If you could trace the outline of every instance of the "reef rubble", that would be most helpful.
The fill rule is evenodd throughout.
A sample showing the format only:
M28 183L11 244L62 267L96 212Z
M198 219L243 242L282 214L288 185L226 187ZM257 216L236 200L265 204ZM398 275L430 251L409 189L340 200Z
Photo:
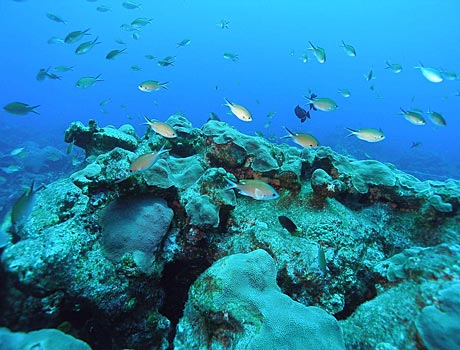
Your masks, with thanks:
M65 140L83 148L89 160L68 177L51 183L36 193L35 205L15 244L10 238L1 250L0 325L23 332L45 328L57 328L85 341L94 349L186 349L189 343L197 349L269 349L256 342L259 332L266 332L271 317L282 317L277 300L289 298L299 312L296 327L301 332L308 317L303 312L314 307L321 319L332 321L344 334L336 333L337 348L358 349L439 349L439 339L433 340L433 334L444 331L430 327L430 319L447 319L454 325L445 332L454 332L458 324L459 303L452 296L460 279L457 256L460 249L460 181L421 181L389 165L372 160L357 160L337 153L328 147L302 148L272 143L262 137L245 135L226 123L212 120L197 129L183 116L173 115L167 121L179 136L168 140L148 131L140 138L130 126L100 128L94 120L87 126L75 121L65 132ZM258 254L261 266L269 266L273 300L243 301L237 290L226 311L217 307L222 279L217 272L225 263ZM278 199L262 202L227 189L226 177L232 180L259 179L268 183L281 195ZM169 151L148 170L132 174L129 170L131 162L140 155L159 150L164 144ZM299 227L295 234L282 227L277 218L281 215L289 217ZM311 339L321 340L329 332L321 332L323 325L319 320ZM442 315L437 300L450 306L449 315ZM245 277L249 289L257 277L240 271ZM11 223L7 221L1 228L11 234ZM238 309L254 301L259 307ZM456 337L449 340L460 346ZM295 344L296 334L289 334Z

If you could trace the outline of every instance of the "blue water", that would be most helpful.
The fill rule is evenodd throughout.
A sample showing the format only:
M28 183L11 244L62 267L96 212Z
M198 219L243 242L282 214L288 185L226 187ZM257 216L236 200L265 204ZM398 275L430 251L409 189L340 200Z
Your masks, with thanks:
M24 146L32 152L50 145L64 153L67 146L63 141L63 132L72 121L96 119L101 126L132 123L141 136L145 131L142 115L165 121L173 113L182 112L197 128L206 121L211 111L241 131L253 135L256 130L279 137L285 135L284 125L295 131L312 133L324 145L361 159L370 158L392 163L422 179L459 178L460 154L458 150L460 92L460 82L446 80L438 84L427 81L415 67L420 62L427 66L460 73L460 46L456 45L460 32L460 2L454 0L438 1L270 1L239 1L143 0L141 9L128 10L121 6L122 1L70 1L33 0L23 1L1 0L0 7L2 29L0 65L1 107L15 100L38 106L39 115L13 116L1 109L0 167L18 162L23 170L12 174L0 174L12 186L37 174L68 169L62 166L27 167L31 157L17 160L6 155L13 149ZM309 89L319 96L333 98L339 106L335 112L312 112L312 119L302 124L292 111L297 104L305 106ZM436 126L427 119L426 126L414 126L398 114L400 108L417 108L426 111L430 108L443 114L447 121L447 127ZM347 128L381 128L387 137L383 142L371 144L348 136ZM59 65L76 66L72 72L60 73L62 80L36 81L38 70ZM246 123L227 113L224 97L249 109L255 121ZM64 38L70 31L88 29L91 34L76 44L48 44L47 40L53 36ZM138 17L154 18L153 23L141 29L139 40L132 39L132 33L119 28ZM169 82L168 89L147 93L138 90L138 84L149 79ZM97 35L102 43L85 55L74 55L75 48L83 41L93 40ZM84 90L74 87L79 77L100 75L104 81ZM317 62L308 47L308 40L326 49L327 60L323 65ZM116 39L126 41L127 52L112 61L104 59L109 50L125 48ZM348 57L340 46L341 40L356 47L357 57ZM169 55L178 57L174 66L160 67L156 61ZM386 60L403 65L403 71L397 75L384 67ZM56 23L46 17L46 13L56 14L66 20L67 24ZM348 100L337 93L337 88L348 88L352 95ZM237 63L223 58L224 52L239 54ZM96 7L103 4L110 6L112 11L105 13L96 12ZM112 100L105 108L108 113L103 115L99 102L108 98ZM368 83L363 76L372 68L376 79ZM192 40L189 46L177 48L175 44L184 39ZM269 127L264 129L269 112L276 112ZM217 24L222 20L229 20L229 29L223 29ZM303 63L300 56L308 51L309 62ZM142 71L131 71L132 64L142 67ZM157 60L146 60L145 54L155 55ZM411 148L412 142L422 142L421 147ZM62 159L71 170L70 157Z

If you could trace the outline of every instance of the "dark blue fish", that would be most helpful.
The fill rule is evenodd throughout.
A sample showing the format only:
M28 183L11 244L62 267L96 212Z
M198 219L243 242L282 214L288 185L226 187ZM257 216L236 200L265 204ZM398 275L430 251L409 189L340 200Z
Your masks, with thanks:
M300 120L303 124L307 118L310 119L310 113L311 112L307 111L298 105L297 104L294 111L296 115Z

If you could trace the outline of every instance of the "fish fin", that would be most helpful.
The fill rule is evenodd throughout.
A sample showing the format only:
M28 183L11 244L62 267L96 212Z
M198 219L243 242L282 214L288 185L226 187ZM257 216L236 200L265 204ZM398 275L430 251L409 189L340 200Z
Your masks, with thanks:
M309 49L315 50L316 48L312 42L310 41L307 42L310 44L311 48Z
M224 191L232 189L237 188L237 184L226 177L223 178L227 181L228 185L227 187L223 189Z
M151 125L149 124L154 122L150 119L145 115L144 114L144 118L146 121L146 122L142 124L144 125Z
M165 149L166 143L167 142L165 142L157 153L159 157L160 154L166 153L170 151L170 149Z
M344 41L342 40L341 39L342 45L338 45L341 47L346 47L346 45Z
M254 192L254 199L259 200L264 198L264 193L260 189L256 188Z
M310 111L307 111L305 115L307 117L305 118L311 119Z
M165 83L160 83L160 86L165 89L168 89L166 85L167 84L170 82L163 82Z
M358 131L347 127L346 129L351 133L346 136L349 137L355 135L357 132Z

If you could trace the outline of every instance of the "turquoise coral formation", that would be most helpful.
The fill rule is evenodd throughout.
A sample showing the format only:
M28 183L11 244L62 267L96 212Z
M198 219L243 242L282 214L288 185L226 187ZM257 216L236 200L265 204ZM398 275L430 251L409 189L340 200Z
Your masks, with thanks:
M109 340L119 347L167 349L176 337L175 344L210 344L211 338L223 345L227 339L231 346L244 343L247 349L259 349L270 337L269 320L275 316L301 330L305 325L295 324L279 310L265 310L261 299L258 311L238 308L253 301L233 301L231 312L218 307L215 271L223 268L223 262L254 255L267 272L253 266L253 273L267 273L267 287L278 302L292 305L299 319L307 321L313 314L319 318L319 326L334 334L336 348L343 348L338 327L342 327L345 346L350 349L413 349L418 343L419 326L403 321L408 314L414 320L452 283L458 280L458 263L453 258L458 252L460 185L458 181L420 181L390 165L368 160L357 160L337 153L327 147L303 149L273 144L260 137L245 135L223 122L211 121L197 129L183 116L173 115L166 122L176 130L177 138L167 140L149 131L139 138L130 126L100 128L94 120L87 127L77 121L68 128L64 139L84 149L88 160L70 176L48 184L36 193L35 205L16 242L10 241L11 224L8 220L1 226L7 235L1 254L3 293L1 321L4 325L20 330L54 327L73 318L85 320L82 324L70 324L70 331L79 331L85 341L98 350L107 346L100 334L109 334ZM249 179L263 180L275 188L281 197L271 201L259 201L228 191L225 177L234 181ZM169 150L150 169L133 174L129 172L130 163L141 154L157 151L164 145ZM298 227L295 235L290 233L277 222L280 215L290 217ZM196 313L192 305L199 305L208 315ZM299 348L299 340L291 334L293 348ZM199 329L194 326L191 317L202 320ZM252 323L246 324L240 318L244 312ZM394 304L394 300L406 300L399 309ZM391 310L386 315L377 312L380 308ZM196 293L206 287L200 300ZM427 288L423 291L418 290L421 283Z

